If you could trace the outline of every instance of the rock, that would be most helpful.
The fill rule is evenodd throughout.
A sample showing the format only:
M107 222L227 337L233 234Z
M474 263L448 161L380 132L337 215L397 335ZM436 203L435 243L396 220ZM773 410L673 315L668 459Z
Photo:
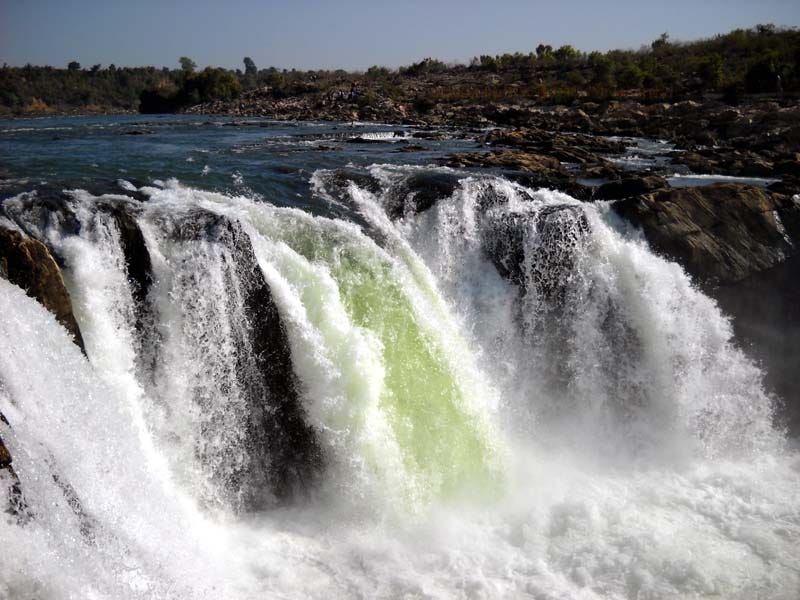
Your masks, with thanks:
M535 292L537 296L548 301L548 305L557 305L563 296L574 262L574 253L589 230L589 223L581 206L565 204L545 207L539 211L531 213L502 213L491 223L490 234L483 240L484 250L501 275L520 287L523 292ZM536 232L534 240L526 241L531 232ZM530 265L531 272L526 272L526 265ZM526 250L533 255L526 257Z
M516 170L550 176L555 175L567 176L566 172L558 159L537 154L505 150L503 151L493 151L488 153L458 154L452 155L449 159L449 164L460 166L474 166Z
M25 290L28 295L32 297L54 314L57 320L65 327L81 350L85 353L84 343L76 320L73 313L70 296L65 286L61 270L45 245L36 240L29 238L20 232L0 226L0 275Z
M687 152L672 159L673 164L687 166L692 173L699 174L711 174L715 173L719 170L718 166L718 162L707 157L694 152Z
M452 196L459 184L461 178L458 174L433 171L420 171L409 176L404 180L402 185L392 187L386 195L384 208L391 219L397 219L407 215L420 213L432 207L437 201Z
M668 187L667 181L663 178L658 176L646 176L642 177L630 177L617 181L608 182L600 186L595 192L594 199L603 200L616 200L644 194L651 192L658 189Z
M243 351L237 352L237 375L243 378L241 387L248 396L249 422L246 427L249 462L244 465L227 465L225 473L235 472L228 483L236 487L233 492L242 499L244 510L258 510L270 505L274 500L287 501L309 490L323 467L322 452L314 430L307 424L299 393L299 384L294 373L288 336L269 287L258 264L249 238L238 223L223 216L197 209L173 225L170 238L177 241L207 241L226 246L233 254L232 266L239 281L249 328L244 332Z
M27 504L23 495L20 480L12 465L13 460L11 455L0 435L0 485L5 486L8 499L8 504L3 511L14 516L20 522L25 522L30 517ZM0 424L10 426L4 415L0 411Z
M784 229L785 219L794 222L800 209L786 198L778 201L763 189L734 184L723 183L704 187L668 189L619 202L613 206L617 213L642 229L655 250L682 264L688 272L702 282L732 283L779 264L795 251Z
M127 203L99 204L99 209L109 212L113 219L120 235L120 242L125 260L127 273L135 305L136 317L136 330L141 332L144 326L145 314L147 307L147 296L153 281L152 276L151 261L142 232L137 222L131 206Z
M354 138L349 138L345 140L346 143L355 144L375 144L386 143L386 140L380 139L375 139L360 137L352 137Z
M790 176L800 178L800 155L793 160L785 160L775 163L774 168L774 173L781 176Z

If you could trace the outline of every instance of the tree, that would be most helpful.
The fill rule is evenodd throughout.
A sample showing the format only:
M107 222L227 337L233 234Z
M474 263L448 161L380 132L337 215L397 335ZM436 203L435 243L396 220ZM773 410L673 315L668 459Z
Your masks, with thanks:
M552 54L552 46L543 44L539 44L536 49L536 53L538 58L542 59L547 57Z
M243 61L245 68L245 75L248 77L255 77L258 71L258 70L253 60L249 57L244 57Z
M777 87L778 76L780 75L779 56L775 50L766 50L759 55L750 65L745 76L745 85L748 92L755 93L774 92Z
M81 66L79 62L75 61L70 61L72 62L69 62L67 67L69 71L77 71L81 69Z
M188 77L181 92L185 99L184 103L197 103L220 99L225 100L236 97L241 91L241 86L237 78L231 73L220 68L206 67L203 71Z
M195 72L197 66L195 62L191 59L187 57L183 56L178 59L182 70L187 76Z
M564 61L572 59L577 58L579 53L575 48L570 45L563 45L557 49L554 54L556 58L560 61Z
M663 32L656 40L651 43L652 50L657 51L666 47L669 43L669 35L667 32Z
M644 77L643 71L637 66L633 64L627 64L619 70L616 75L616 79L622 89L630 89L639 88L642 84Z
M611 76L613 69L612 61L605 55L597 51L592 51L588 57L588 63L593 72L593 83L609 87L613 83Z
M100 71L101 68L101 64L94 64L91 69L91 73L95 74Z
M722 84L722 68L723 62L722 58L719 54L715 53L703 58L698 65L697 74L703 82L703 86L708 89L716 89Z

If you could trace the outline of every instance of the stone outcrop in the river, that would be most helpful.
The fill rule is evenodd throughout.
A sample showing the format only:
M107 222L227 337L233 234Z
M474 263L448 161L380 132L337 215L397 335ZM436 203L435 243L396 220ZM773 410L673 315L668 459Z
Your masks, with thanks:
M524 293L532 293L546 301L548 305L557 305L563 298L563 293L575 264L575 255L589 231L589 223L581 206L565 204L542 207L539 211L528 213L501 213L490 220L490 226L483 242L484 251L502 276L519 286Z
M384 209L393 220L409 214L416 214L427 210L440 200L451 197L460 184L461 177L455 173L444 173L436 171L420 171L405 178L402 184L394 185L383 193Z
M246 445L250 454L248 465L228 465L235 473L227 483L239 488L233 491L241 496L244 510L255 510L269 505L273 498L284 501L308 491L323 468L322 451L315 432L308 423L300 398L300 385L294 373L288 336L269 287L258 264L249 238L239 223L220 215L200 210L196 210L173 223L170 238L176 241L208 241L230 249L236 278L242 287L238 291L243 297L247 329L239 343L243 345L237 352L237 374L247 395L250 414L246 427Z
M73 313L71 299L65 286L61 270L46 246L37 240L30 238L18 231L0 226L0 275L25 290L28 295L34 298L52 313L71 335L77 345L85 352L84 344L79 327Z
M792 198L772 195L762 189L734 184L722 183L704 187L669 189L618 202L614 207L617 213L642 229L655 250L682 264L693 276L702 281L729 283L741 280L757 272L776 266L796 251L791 238L800 220L800 207Z
M146 318L147 304L147 296L153 282L151 260L142 231L137 222L135 213L130 203L107 203L98 205L98 208L110 214L119 233L121 249L125 258L127 274L135 306L137 331L142 332Z

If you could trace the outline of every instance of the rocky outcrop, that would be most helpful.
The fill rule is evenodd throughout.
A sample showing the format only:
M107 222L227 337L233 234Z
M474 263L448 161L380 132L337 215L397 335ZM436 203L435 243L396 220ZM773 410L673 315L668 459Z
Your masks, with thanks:
M706 187L669 189L618 202L614 207L617 213L642 229L653 248L660 253L681 263L698 280L711 283L730 283L742 280L756 273L778 265L795 252L793 240L800 215L800 205L786 196L774 196L761 189L734 184L716 184Z
M485 153L473 153L455 154L450 157L449 164L461 167L484 167L515 170L547 176L567 176L566 172L558 159L543 155L517 151L502 150Z
M269 287L258 264L249 238L238 223L223 216L197 209L174 223L170 236L177 241L207 241L226 246L232 253L236 279L240 282L248 327L237 355L237 375L248 398L249 411L246 446L250 452L249 464L236 467L241 470L228 483L240 488L234 491L242 498L244 510L257 510L270 504L273 498L288 500L309 490L323 467L322 452L315 432L307 422L299 394L299 383L294 373L288 336Z
M534 293L550 305L558 305L561 300L575 262L575 254L590 229L585 214L580 206L565 204L547 206L538 211L529 213L503 213L489 222L490 226L483 242L484 250L501 275L517 285L525 293Z
M416 214L429 209L440 200L450 197L458 187L461 177L455 173L445 173L434 171L422 171L409 176L399 185L395 185L383 194L385 204L384 209L393 220L409 214Z
M98 207L110 214L119 233L121 247L125 260L127 273L135 306L137 331L142 332L147 313L147 296L153 282L151 260L143 234L137 222L132 208L126 203L117 203L115 204L105 204Z
M65 286L60 268L45 245L38 241L30 238L20 232L0 226L0 275L22 288L31 296L56 316L57 320L66 328L77 345L86 353L80 330L74 316L70 296Z

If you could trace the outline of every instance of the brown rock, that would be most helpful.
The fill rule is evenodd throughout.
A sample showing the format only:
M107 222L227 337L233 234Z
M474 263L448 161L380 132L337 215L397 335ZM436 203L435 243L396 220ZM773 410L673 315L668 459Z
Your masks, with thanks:
M512 151L493 151L488 153L460 154L453 155L449 162L456 165L488 167L509 169L545 175L567 175L559 160L555 158L532 153Z
M794 228L800 214L800 208L790 198L774 196L759 188L733 184L715 184L708 187L668 189L619 202L614 207L619 214L641 228L655 250L681 263L692 275L705 282L729 283L741 280L755 273L776 266L795 251L784 225Z
M71 299L66 289L60 269L45 245L38 241L25 236L20 232L0 227L0 275L25 290L28 295L35 299L56 316L57 320L63 325L72 336L76 344L85 352L83 340L72 310Z

